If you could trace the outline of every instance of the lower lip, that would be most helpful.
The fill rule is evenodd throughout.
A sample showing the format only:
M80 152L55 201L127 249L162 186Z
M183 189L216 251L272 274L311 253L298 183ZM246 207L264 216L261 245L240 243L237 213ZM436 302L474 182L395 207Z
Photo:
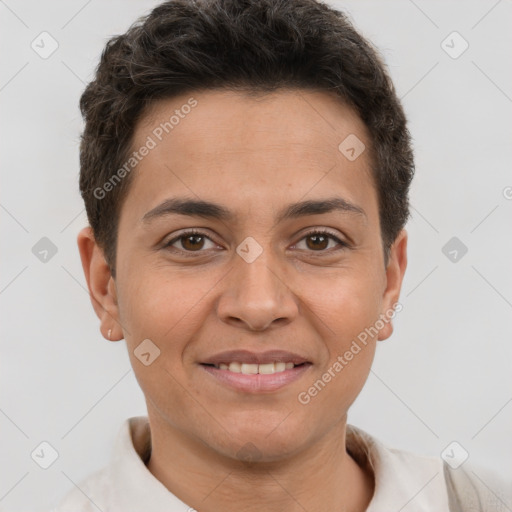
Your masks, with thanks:
M222 370L212 366L200 365L203 369L223 384L235 389L243 392L254 393L270 391L275 391L299 379L310 367L312 363L305 363L305 364L273 374L254 374L250 375L246 374L232 372L228 370Z

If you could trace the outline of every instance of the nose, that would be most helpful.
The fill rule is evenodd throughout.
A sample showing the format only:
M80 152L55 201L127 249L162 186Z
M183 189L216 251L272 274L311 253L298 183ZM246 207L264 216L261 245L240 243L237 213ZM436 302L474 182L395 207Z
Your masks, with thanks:
M225 287L217 305L217 313L222 321L239 327L242 326L253 331L262 331L268 329L274 324L285 325L293 320L298 315L298 302L287 281L285 273L280 265L269 256L270 250L266 248L256 260L249 263L237 255L234 263L234 267L226 277Z

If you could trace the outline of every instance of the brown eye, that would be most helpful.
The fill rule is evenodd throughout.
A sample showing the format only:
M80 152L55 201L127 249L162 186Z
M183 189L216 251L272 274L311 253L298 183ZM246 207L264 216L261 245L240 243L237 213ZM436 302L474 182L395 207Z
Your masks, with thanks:
M199 252L207 252L203 249L213 248L214 242L205 233L193 230L185 232L171 240L164 245L164 248L184 253ZM211 247L204 247L207 241L211 242Z
M307 234L301 239L300 243L305 239L306 250L317 252L332 252L327 250L331 241L334 241L339 247L341 249L348 247L348 244L339 239L337 236L328 231L321 230L319 231L314 231Z
M192 251L203 248L204 242L204 237L201 235L188 235L186 236L182 236L178 239L181 240L182 247L187 250L192 250Z
M309 248L314 250L319 249L326 249L329 243L329 237L322 234L314 234L306 237L308 249Z

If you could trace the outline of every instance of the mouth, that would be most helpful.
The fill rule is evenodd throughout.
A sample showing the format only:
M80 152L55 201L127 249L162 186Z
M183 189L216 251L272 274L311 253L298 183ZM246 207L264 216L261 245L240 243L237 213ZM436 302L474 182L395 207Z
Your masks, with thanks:
M294 353L277 350L258 353L238 350L218 354L199 364L202 369L220 385L239 392L256 394L276 391L296 381L309 371L313 364L305 358Z
M203 365L220 370L247 375L254 375L258 374L263 375L270 375L284 372L293 368L303 366L310 363L305 362L298 364L291 362L281 362L277 361L273 362L260 364L235 362L230 362L215 364L202 363Z

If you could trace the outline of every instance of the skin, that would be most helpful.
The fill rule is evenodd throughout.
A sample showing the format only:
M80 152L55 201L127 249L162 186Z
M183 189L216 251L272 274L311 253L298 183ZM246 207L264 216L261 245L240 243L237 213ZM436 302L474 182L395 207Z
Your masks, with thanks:
M82 230L77 239L91 298L105 337L111 328L111 340L125 339L134 371L146 399L154 447L147 469L185 503L201 511L306 511L341 510L356 512L365 510L374 492L374 476L358 465L345 449L347 411L360 392L368 376L378 340L386 340L393 331L389 323L305 406L296 397L317 381L350 346L353 340L397 302L406 266L407 233L402 231L391 247L387 267L383 255L377 196L371 175L368 149L351 162L337 148L350 133L370 147L368 130L353 110L328 93L302 90L281 90L257 99L241 92L205 91L156 102L137 125L133 147L140 148L155 127L193 96L199 103L138 165L120 215L115 280L89 227ZM297 352L313 363L300 378L275 392L243 393L221 385L198 364L218 352L240 348L261 352L273 348ZM169 214L145 224L141 218L166 199L179 196L212 201L232 210L235 218L228 221ZM278 212L292 202L340 197L364 209L364 214L337 211L275 222ZM133 354L137 346L148 337L162 352L149 367L144 365ZM249 264L235 250L247 236L254 237L264 252ZM170 249L163 246L190 227L206 233L193 244L179 238ZM323 244L307 235L316 228L326 228L349 246L345 248L329 237ZM239 450L249 443L255 446L259 457L257 462L243 462Z

